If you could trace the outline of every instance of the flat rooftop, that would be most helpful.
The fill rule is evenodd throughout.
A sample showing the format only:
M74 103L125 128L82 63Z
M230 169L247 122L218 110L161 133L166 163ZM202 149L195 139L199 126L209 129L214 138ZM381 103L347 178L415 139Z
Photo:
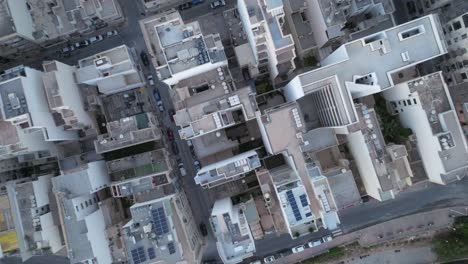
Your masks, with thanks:
M194 179L197 184L203 185L207 185L211 183L226 179L232 178L236 176L244 174L257 168L261 166L261 164L257 152L253 151L249 151L232 157L203 167L197 174Z
M237 263L236 259L241 260L251 255L255 251L255 247L251 232L245 214L246 208L244 204L233 205L229 197L221 200L217 200L213 206L213 210L210 218L217 240L217 249L225 263Z
M337 87L341 90L340 94L346 97L350 92L352 96L361 96L365 89L370 93L376 93L394 86L391 73L427 60L447 52L438 18L432 14L361 39L344 44L322 62L323 67L299 75L285 87L285 91L298 89L297 84L302 85L302 93L306 94L315 91L314 85L318 82L336 75ZM370 74L374 77L372 83L362 84L362 78ZM353 109L352 100L343 100L347 109ZM361 63L364 58L367 63ZM422 47L420 43L426 43Z
M182 250L177 232L177 228L175 220L176 216L176 212L169 199L159 199L146 202L134 204L130 209L132 217L130 221L123 228L125 243L130 262L134 264L144 264L162 261L164 263L178 263L183 257Z
M23 83L21 77L16 77L18 78L11 79L4 82L0 83L0 92L2 107L3 118L6 119L14 118L14 117L29 113L28 104L26 100L25 93L23 87Z
M99 135L97 140L95 142L96 151L99 153L103 153L146 142L154 140L159 140L161 137L161 133L156 120L151 113L143 113L130 117L126 117L119 120L107 123L107 134Z
M127 117L129 117L147 112L149 112L149 104L148 106L149 99L147 95L148 93L143 89L135 89L123 92L101 97L104 114L108 122L115 121Z

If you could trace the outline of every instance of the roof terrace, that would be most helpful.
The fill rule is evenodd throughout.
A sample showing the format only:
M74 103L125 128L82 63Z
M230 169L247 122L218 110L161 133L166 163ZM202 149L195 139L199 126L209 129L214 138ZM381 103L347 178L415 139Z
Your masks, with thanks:
M253 151L249 151L215 163L205 166L198 172L194 179L196 183L201 185L204 187L212 187L233 179L243 175L261 166L261 164L257 152Z
M108 134L99 135L97 140L94 142L97 153L103 153L143 143L154 140L159 140L161 137L161 133L156 120L151 113L142 113L137 115L123 118L119 120L106 123Z

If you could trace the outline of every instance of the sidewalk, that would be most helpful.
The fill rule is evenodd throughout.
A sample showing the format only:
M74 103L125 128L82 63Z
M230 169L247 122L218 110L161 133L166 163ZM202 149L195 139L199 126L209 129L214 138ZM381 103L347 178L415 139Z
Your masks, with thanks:
M410 215L385 222L337 237L331 241L313 248L308 248L304 251L300 253L289 255L283 258L277 260L273 263L285 263L283 264L296 263L308 259L326 252L333 247L342 246L355 242L364 247L369 247L397 240L406 239L410 239L420 235L431 235L438 231L446 229L452 225L454 219L448 215L461 215L468 212L465 207L454 207L441 209Z

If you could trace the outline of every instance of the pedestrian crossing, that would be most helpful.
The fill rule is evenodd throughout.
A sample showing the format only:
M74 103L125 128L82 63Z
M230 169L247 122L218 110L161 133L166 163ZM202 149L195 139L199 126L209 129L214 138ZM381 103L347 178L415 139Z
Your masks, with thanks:
M343 234L342 229L338 227L337 228L337 229L332 230L332 236L335 237Z

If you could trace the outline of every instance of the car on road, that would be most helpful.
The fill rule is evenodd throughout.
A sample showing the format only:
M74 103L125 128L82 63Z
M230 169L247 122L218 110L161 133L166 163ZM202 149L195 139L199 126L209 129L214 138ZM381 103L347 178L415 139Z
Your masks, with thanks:
M171 145L173 153L175 154L173 155L178 155L179 153L179 151L178 146L176 141L172 141Z
M208 235L208 231L206 225L204 223L200 223L199 227L200 229L200 231L203 236L207 236Z
M150 63L147 55L143 50L140 54L140 57L144 66L149 66L149 62Z
M75 47L73 46L68 46L64 48L63 47L62 51L64 54L69 53L70 53L75 50Z
M170 120L174 123L175 123L174 114L175 116L175 111L174 109L170 109L168 112L168 114L170 118Z
M154 97L156 101L161 101L161 97L158 91L158 90L155 89L153 93Z
M103 36L101 35L96 35L98 36L91 37L89 40L90 44L93 44L99 42L103 40Z
M193 163L195 168L197 172L201 169L201 165L199 161L197 160L196 159Z
M331 235L327 235L327 236L322 237L322 241L325 242L333 241L331 240L333 239Z
M191 4L192 3L194 5L200 4L204 2L204 0L192 0Z
M272 255L272 256L265 257L264 260L265 263L270 263L274 261L275 260L277 259Z
M319 240L314 240L316 241L311 241L307 244L309 248L315 247L320 245L323 243Z
M158 108L160 112L164 112L165 110L165 108L162 102L163 101L158 101L157 104Z
M149 85L154 85L155 84L154 79L152 75L148 75L147 78Z
M292 252L295 253L299 253L305 250L305 249L304 245L299 245L301 246L297 246L293 248L292 247Z
M117 30L114 30L106 32L106 37L110 37L118 35L118 31Z
M89 46L89 41L87 40L83 40L85 41L78 42L74 44L74 47L77 48L83 48Z
M178 164L178 166L181 176L186 176L187 173L183 163L182 162Z
M259 260L255 260L257 261L250 262L250 264L259 264L263 263Z
M192 3L191 2L188 2L181 4L178 6L178 10L180 10L180 11L188 9L192 7Z
M216 0L218 1L211 2L210 6L211 6L212 9L218 8L226 5L225 0Z
M167 134L167 136L170 141L174 141L175 138L173 132L169 127L166 132Z

